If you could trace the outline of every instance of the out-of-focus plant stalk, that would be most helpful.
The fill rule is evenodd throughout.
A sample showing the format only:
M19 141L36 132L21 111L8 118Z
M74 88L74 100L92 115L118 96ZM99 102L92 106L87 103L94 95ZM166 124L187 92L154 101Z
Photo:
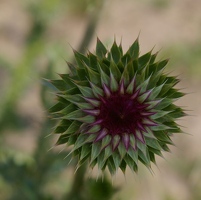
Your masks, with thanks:
M83 36L83 38L78 49L78 52L84 53L86 50L86 49L89 45L94 34L97 24L98 20L99 20L100 14L102 10L104 4L104 0L101 0L97 1L97 4L91 12L89 17L89 21L86 28L85 32Z
M43 34L45 28L42 29L37 32L37 36L35 37L34 37L36 32L35 33L34 28L38 25L38 21L34 21L32 31L31 29L30 34L27 39L27 47L25 51L26 51L21 61L20 62L15 68L12 73L11 87L7 90L6 94L2 98L0 106L3 109L0 109L0 124L5 114L14 108L15 104L19 98L19 96L20 96L24 86L26 85L25 82L27 82L27 77L29 77L30 71L32 71L31 67L37 56L42 52L44 48L44 44L41 38ZM42 25L45 26L45 25L46 24ZM29 40L32 39L31 41Z
M63 198L66 200L82 200L82 192L81 192L83 188L84 184L84 178L86 170L86 165L84 165L79 168L74 176L74 180L73 181L71 191L66 195L67 196Z

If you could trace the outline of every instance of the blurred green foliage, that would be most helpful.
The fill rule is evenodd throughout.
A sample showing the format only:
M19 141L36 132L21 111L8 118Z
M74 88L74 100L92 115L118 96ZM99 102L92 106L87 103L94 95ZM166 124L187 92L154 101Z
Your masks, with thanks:
M190 42L185 44L181 44L173 45L167 49L166 55L167 54L173 55L172 56L172 62L179 68L185 70L186 74L187 74L192 78L196 77L196 78L200 79L201 69L200 65L201 63L201 40L200 40L195 43Z
M117 188L113 188L113 187L110 182L106 179L104 179L104 181L100 179L96 180L92 179L88 179L86 182L86 183L88 186L84 195L85 196L84 199L89 200L87 199L94 200L107 200L111 199L113 195L117 190Z

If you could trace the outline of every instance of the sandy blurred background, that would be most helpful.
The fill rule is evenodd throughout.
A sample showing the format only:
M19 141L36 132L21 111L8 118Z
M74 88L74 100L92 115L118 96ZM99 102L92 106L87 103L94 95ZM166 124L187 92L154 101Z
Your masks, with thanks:
M71 60L72 56L71 45L74 49L79 49L88 25L95 18L94 26L95 30L87 49L94 52L97 35L109 48L115 36L118 43L122 40L123 47L125 51L136 38L140 32L141 53L148 51L154 46L155 51L162 49L159 58L169 57L170 61L167 70L179 75L181 82L178 87L188 94L176 103L185 107L189 115L178 122L184 126L183 130L191 135L178 134L173 137L175 147L171 146L171 153L164 153L165 160L157 157L158 166L153 166L154 176L145 167L140 166L139 175L134 175L127 169L126 179L120 171L113 180L114 185L122 188L114 196L113 200L201 200L201 105L201 1L195 0L107 0L101 5L100 1L86 0L28 0L0 0L0 199L21 199L20 194L31 200L39 199L36 193L45 194L40 199L61 199L63 193L69 190L73 176L72 169L67 169L67 160L63 160L66 154L64 149L61 155L56 152L47 151L55 143L49 138L43 138L51 132L52 125L47 119L46 110L54 101L51 89L42 81L42 77L50 78L57 77L56 73L65 73L68 69L64 60Z

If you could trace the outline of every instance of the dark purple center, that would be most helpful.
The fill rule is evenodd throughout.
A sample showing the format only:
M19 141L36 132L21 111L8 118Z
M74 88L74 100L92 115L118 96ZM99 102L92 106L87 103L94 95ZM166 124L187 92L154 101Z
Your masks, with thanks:
M144 117L142 113L144 113L147 111L145 110L148 105L144 103L140 103L136 98L134 99L131 98L132 96L128 94L121 95L117 92L113 93L112 93L110 97L104 97L101 99L100 112L98 116L97 115L97 120L103 120L101 124L102 128L106 128L107 129L109 134L113 135L120 135L124 133L135 133L135 131L141 127Z

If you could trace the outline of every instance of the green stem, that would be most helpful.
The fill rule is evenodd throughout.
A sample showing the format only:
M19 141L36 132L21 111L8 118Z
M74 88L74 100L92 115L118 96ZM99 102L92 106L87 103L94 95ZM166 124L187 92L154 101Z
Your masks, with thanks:
M104 2L104 0L99 0L101 1L97 1L97 5L95 9L92 12L90 16L89 21L87 26L81 43L78 49L79 52L84 53L85 53L86 49L89 45L91 41L94 34L95 30L97 26L97 23L99 19L100 15Z
M83 191L84 183L84 178L86 170L86 165L82 165L77 171L74 177L74 182L73 180L72 188L69 194L67 194L67 196L63 199L68 200L80 200L84 199L82 197L82 192L80 191Z

